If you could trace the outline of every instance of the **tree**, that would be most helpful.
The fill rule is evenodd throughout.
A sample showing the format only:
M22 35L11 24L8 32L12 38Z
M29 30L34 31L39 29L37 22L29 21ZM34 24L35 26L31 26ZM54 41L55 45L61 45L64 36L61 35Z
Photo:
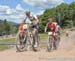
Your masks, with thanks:
M43 32L44 32L44 29L47 22L47 19L51 17L55 19L55 21L63 28L64 28L68 27L66 28L75 26L75 2L74 2L70 4L67 4L63 3L59 5L56 7L48 9L46 9L44 13L42 14L44 15L40 15L39 18L41 20L40 23L40 31Z
M4 31L6 34L10 34L10 29L11 31L10 25L5 18L4 23Z

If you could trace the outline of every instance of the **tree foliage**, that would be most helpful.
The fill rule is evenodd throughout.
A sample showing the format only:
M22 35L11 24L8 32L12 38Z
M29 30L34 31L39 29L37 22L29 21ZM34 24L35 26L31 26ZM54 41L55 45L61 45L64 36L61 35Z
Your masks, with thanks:
M4 20L0 20L0 34L11 34L16 33L17 29L17 27L12 25L11 23L10 25L10 21L9 23L5 18Z
M58 24L63 28L69 28L75 26L75 2L70 3L72 4L67 4L63 3L59 5L58 6L53 8L47 9L44 11L43 15L38 16L40 20L40 32L44 32L44 29L46 24L48 20L47 19L51 17L53 17Z

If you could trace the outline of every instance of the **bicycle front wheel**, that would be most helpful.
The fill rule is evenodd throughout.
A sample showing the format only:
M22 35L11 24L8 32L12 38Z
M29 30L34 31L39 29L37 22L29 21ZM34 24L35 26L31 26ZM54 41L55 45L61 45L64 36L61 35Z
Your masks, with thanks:
M20 37L18 34L16 45L16 48L18 52L21 52L26 51L26 46L27 36L25 34L24 37Z

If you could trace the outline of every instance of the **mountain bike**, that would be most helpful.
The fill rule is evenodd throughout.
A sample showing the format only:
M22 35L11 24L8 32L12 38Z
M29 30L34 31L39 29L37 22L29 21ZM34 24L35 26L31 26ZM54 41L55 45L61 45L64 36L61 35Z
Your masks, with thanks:
M17 40L16 47L17 51L22 52L27 50L28 44L31 44L28 32L28 29L26 23L24 26L25 27L24 32L20 33L19 32L17 36Z

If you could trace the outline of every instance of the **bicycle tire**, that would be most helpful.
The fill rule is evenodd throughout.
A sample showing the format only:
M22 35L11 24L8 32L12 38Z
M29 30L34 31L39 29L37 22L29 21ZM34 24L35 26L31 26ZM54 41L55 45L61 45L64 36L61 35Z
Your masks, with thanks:
M21 41L19 37L19 35L18 35L16 44L16 48L18 52L21 52L26 51L26 45L25 47L26 43L27 37L25 34L26 38L25 36L23 40L22 41L24 42L22 42L24 46L23 48L20 48L20 41Z

